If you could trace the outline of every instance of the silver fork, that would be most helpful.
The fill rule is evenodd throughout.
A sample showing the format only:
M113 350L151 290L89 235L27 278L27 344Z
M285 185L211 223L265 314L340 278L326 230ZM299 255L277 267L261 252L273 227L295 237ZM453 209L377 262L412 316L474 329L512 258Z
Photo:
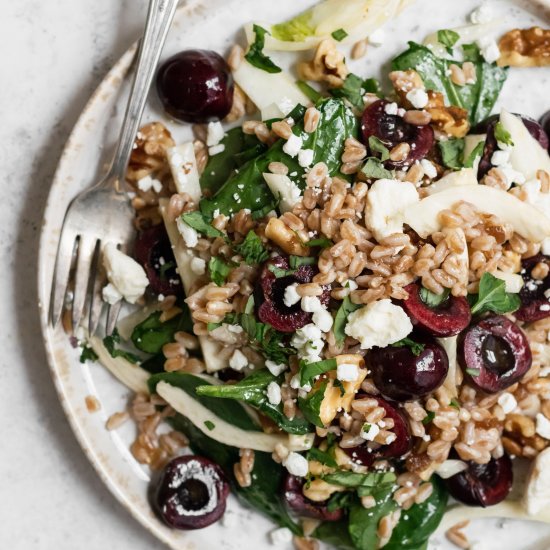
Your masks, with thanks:
M57 253L50 303L50 319L54 327L59 320L64 304L74 256L76 253L76 261L72 307L72 327L79 327L87 300L89 313L88 326L90 334L94 332L102 309L101 289L102 283L99 276L102 247L108 242L114 243L123 251L128 249L134 233L133 222L133 211L125 190L125 173L153 77L177 4L179 0L150 0L144 34L140 43L135 74L119 139L112 163L106 176L89 189L81 193L72 200L65 215ZM119 313L121 301L108 309L106 333L111 333Z

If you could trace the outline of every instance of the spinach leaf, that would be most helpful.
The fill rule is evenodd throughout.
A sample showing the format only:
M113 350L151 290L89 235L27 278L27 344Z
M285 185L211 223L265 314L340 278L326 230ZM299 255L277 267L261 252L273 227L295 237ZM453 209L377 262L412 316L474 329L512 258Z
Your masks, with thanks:
M132 353L124 350L119 349L115 346L120 343L121 339L117 329L115 328L111 334L107 336L103 339L103 343L111 357L115 358L119 357L123 358L132 363L139 363L139 357Z
M269 253L264 246L260 237L251 229L242 243L234 247L237 252L242 255L245 262L249 265L255 265L265 262L269 257Z
M420 74L427 89L441 92L450 104L466 109L469 114L470 123L474 125L486 118L490 113L502 88L507 76L507 69L485 62L476 45L464 45L463 48L466 60L474 63L476 71L476 83L463 86L456 86L448 76L449 67L452 63L461 65L461 62L439 58L428 48L414 42L409 42L409 48L392 61L392 70L405 70L414 69Z
M162 352L160 352L150 357L141 363L140 366L143 369L152 374L165 373L164 364L166 362L166 358Z
M98 360L98 356L93 349L88 343L84 343L82 346L82 350L80 356L80 363L84 363L88 361L94 362Z
M350 314L358 309L360 309L362 306L358 304L354 304L348 296L346 296L343 301L336 314L333 327L333 331L337 342L339 344L343 343L346 337L345 330L345 325L347 324L347 320Z
M480 281L479 288L479 292L471 308L472 314L479 314L489 311L500 314L512 312L518 309L521 304L518 294L507 293L505 289L505 282L489 273L484 273Z
M230 214L246 208L254 212L266 208L273 209L277 202L264 180L262 174L267 171L269 163L275 161L284 163L288 167L293 180L301 187L305 185L302 177L306 170L299 165L297 157L292 158L283 151L285 140L279 140L267 150L267 151L243 165L238 173L232 174L211 199L203 199L200 203L201 212L209 219L217 209L221 213ZM295 109L296 113L292 115L296 123L293 129L294 135L303 136L303 149L312 149L314 153L313 164L322 160L327 166L331 176L347 177L340 174L341 158L346 138L357 135L358 123L355 116L341 99L327 98L318 103L317 108L320 112L319 124L314 132L307 134L303 132L303 115L306 108Z
M334 97L345 99L358 110L363 111L365 107L363 96L367 93L374 93L378 94L381 90L379 82L375 79L364 79L352 73L350 73L344 81L342 87L329 89L329 93Z
M212 256L208 263L208 271L211 281L215 283L217 286L221 286L225 283L228 276L231 272L237 265L233 262L225 262L221 257L217 256Z
M299 80L295 83L305 96L313 102L316 103L321 100L323 96L314 88L304 81Z
M375 136L370 136L368 140L369 149L373 152L380 153L380 160L383 162L389 159L389 150L379 138Z
M379 487L383 486L392 487L396 479L396 475L391 472L379 472L359 473L341 470L343 471L336 472L322 476L323 480L329 483L342 486L347 488L372 487Z
M425 344L419 343L409 338L405 338L391 344L394 347L409 347L414 355L417 356L421 354L425 347Z
M386 169L380 160L380 159L373 157L369 157L366 161L361 170L366 177L372 179L388 179L392 178L392 172Z
M298 405L304 416L309 422L319 427L324 427L324 425L320 418L320 409L328 383L325 381L320 384L318 388L314 388L305 398L298 397Z
M181 215L181 220L198 232L210 238L214 238L221 237L225 239L227 238L225 234L211 225L205 216L198 211L193 211Z
M448 48L452 48L460 38L460 35L456 32L447 28L446 30L440 30L437 32L438 42L444 46Z
M299 373L301 387L311 383L315 377L319 375L337 368L337 363L335 358L332 358L312 363L305 363L304 361L300 361Z
M420 504L415 504L404 513L402 513L399 521L392 534L390 541L384 548L391 550L417 550L424 547L430 536L437 528L445 511L448 499L448 495L442 481L437 476L433 476L430 480L433 486L433 493L427 500Z
M333 456L327 452L321 450L313 446L307 453L307 459L317 461L324 465L334 468L338 467L337 463Z
M464 140L460 138L461 139L450 139L443 141L439 141L438 144L443 164L447 167L452 169L459 170L463 165L462 161L465 147Z
M357 549L350 537L347 518L345 518L336 522L325 522L317 527L313 534L314 537L332 545L339 550L357 550ZM338 493L335 495L342 495L347 493Z
M450 289L445 289L441 294L437 294L424 287L420 287L420 297L422 301L429 307L435 308L439 306L446 301L450 294Z
M340 28L332 32L331 35L336 41L341 41L348 36L348 34L344 29Z
M263 53L263 49L265 44L265 35L270 33L265 29L255 24L253 26L253 31L255 34L255 41L251 44L248 52L246 53L245 58L250 64L269 73L277 73L281 72L281 68L276 65L272 60Z
M266 395L267 386L272 382L280 384L283 380L283 376L276 377L266 369L262 369L249 375L241 381L235 384L226 384L218 386L210 385L199 386L196 391L197 395L218 398L239 400L256 408L272 420L283 430L289 433L296 434L303 434L311 432L311 425L302 417L296 416L291 420L287 418L283 411L281 404L277 405L271 404Z
M131 339L136 348L147 353L153 354L157 354L161 352L164 345L174 341L174 334L179 331L183 331L192 332L193 325L188 307L183 303L183 312L180 314L165 322L160 322L161 312L159 311L153 313L143 321L134 327L131 335Z
M212 193L216 192L232 173L240 166L249 160L261 154L267 149L266 145L259 141L255 135L245 134L239 126L228 131L220 143L224 145L224 150L214 156L210 156L203 173L200 177L200 184L203 191L207 190Z

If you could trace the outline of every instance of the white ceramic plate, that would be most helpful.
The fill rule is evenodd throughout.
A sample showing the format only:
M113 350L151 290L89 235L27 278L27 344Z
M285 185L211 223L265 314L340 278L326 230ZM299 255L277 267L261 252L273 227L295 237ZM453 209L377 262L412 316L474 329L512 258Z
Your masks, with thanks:
M262 548L269 545L266 535L274 526L258 514L241 508L235 500L231 500L224 521L200 531L179 532L168 529L153 516L147 500L149 472L134 460L128 449L133 437L133 426L127 425L113 433L104 429L106 419L114 412L125 409L128 391L98 364L82 365L63 330L52 330L47 321L47 308L61 221L70 200L81 190L97 180L111 154L125 104L128 84L126 74L135 53L132 47L111 70L90 100L73 131L63 153L47 202L41 239L39 267L39 291L42 328L52 374L65 412L84 451L102 479L116 497L142 524L170 547L178 550L215 547L227 549ZM261 0L189 0L178 11L162 58L189 47L212 49L224 54L236 38L242 39L241 25L249 20L278 22L311 5L312 0ZM476 0L418 0L399 17L386 25L386 43L380 48L369 48L366 58L350 64L355 73L366 76L380 76L382 65L405 48L407 40L422 41L425 35L439 29L465 24L467 14L479 4ZM484 519L474 522L468 533L473 541L480 542L482 548L546 549L550 547L550 526L535 523ZM538 117L549 108L550 69L512 70L499 102L512 111ZM502 29L548 23L550 16L549 2L499 0L492 3L496 11L504 20ZM143 121L163 120L169 127L178 143L189 137L189 127L166 121L152 93ZM102 409L93 415L88 412L84 400L87 395L95 395L101 403ZM434 537L431 548L450 548L440 533ZM284 63L285 53L277 61Z

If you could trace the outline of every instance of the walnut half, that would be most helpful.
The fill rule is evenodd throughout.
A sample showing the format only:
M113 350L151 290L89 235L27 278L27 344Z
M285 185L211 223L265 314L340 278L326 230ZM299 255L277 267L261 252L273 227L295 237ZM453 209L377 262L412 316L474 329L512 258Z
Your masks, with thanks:
M331 39L325 39L318 45L313 59L308 62L303 62L298 65L298 70L299 74L302 79L320 82L327 82L330 87L341 87L349 72L345 62L344 54L337 50L335 41Z
M539 28L541 27L533 27L529 29L515 29L508 32L500 39L499 46L501 55L497 62L499 66L530 67L550 65L550 30Z

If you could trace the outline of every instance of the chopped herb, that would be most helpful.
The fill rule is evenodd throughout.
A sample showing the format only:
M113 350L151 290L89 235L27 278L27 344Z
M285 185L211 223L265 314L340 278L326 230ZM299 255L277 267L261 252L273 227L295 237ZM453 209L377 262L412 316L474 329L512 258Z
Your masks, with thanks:
M425 344L419 343L409 338L405 338L390 345L394 347L409 347L415 356L419 356L425 348Z
M319 387L313 390L304 398L298 397L298 406L305 418L310 422L316 426L323 428L324 425L320 418L320 411L327 385L327 381L323 381Z
M429 411L428 410L427 415L422 421L423 424L426 425L432 422L435 417L435 412L431 411Z
M484 149L485 145L485 141L480 141L476 146L471 152L468 157L464 162L464 168L472 168L477 158L482 156Z
M235 250L242 255L245 262L249 265L254 265L259 264L265 261L269 258L269 253L265 248L260 237L252 230L250 230L245 239L241 244L235 246Z
M237 265L233 262L227 263L219 257L213 256L209 261L208 265L208 269L209 275L211 279L217 286L221 286L225 283L228 276L232 270Z
M344 29L340 28L331 33L331 36L337 41L341 41L346 38L348 34Z
M195 211L187 213L181 215L181 220L194 229L198 232L210 238L223 237L221 238L227 239L226 235L222 232L215 228L208 222L206 217L198 211Z
M366 162L361 169L363 173L367 178L376 179L388 179L392 178L392 172L384 168L383 164L379 159L372 157L367 158Z
M374 135L369 137L368 142L369 147L372 152L376 152L380 153L380 160L383 162L389 159L389 150L379 138Z
M444 30L439 30L437 34L438 42L447 48L452 48L456 43L460 39L460 35L456 32L452 30L446 29Z
M307 453L307 459L316 461L322 464L333 468L337 468L337 463L333 457L327 452L321 450L313 446Z
M207 323L207 329L209 332L215 330L215 329L220 327L224 323L215 323L209 322L211 323Z
M311 247L315 247L328 248L332 247L334 243L329 239L325 237L321 237L323 238L319 238L313 239L311 240L306 243L306 246Z
M460 405L459 404L456 400L457 399L451 399L450 404L453 407L457 409L460 409Z
M370 423L366 422L365 422L362 427L362 432L366 433L368 434L372 426Z
M378 487L382 485L393 485L396 479L396 475L391 472L380 472L358 473L347 471L340 471L334 473L323 475L322 479L329 483L349 488L368 487Z
M136 355L126 351L118 349L116 349L116 345L120 343L121 339L117 329L115 328L111 335L107 336L103 339L103 343L111 357L115 358L120 357L134 364L139 362L139 359Z
M356 304L354 304L348 296L346 296L336 314L333 327L333 331L337 343L342 344L346 338L345 329L349 315L354 311L361 308L363 306Z
M439 147L443 164L447 167L457 170L462 168L462 160L464 152L464 141L461 137L460 139L450 139L438 142Z
M505 145L513 146L514 144L511 135L504 127L500 121L495 124L494 131L494 136L498 143L501 143Z
M80 363L84 363L88 361L94 362L98 360L98 356L93 349L89 344L85 343L82 348L82 350L80 356Z
M448 298L450 294L450 290L446 289L440 294L436 294L424 287L421 287L420 292L420 298L428 307L435 308L439 306L445 302Z
M342 397L345 395L346 391L343 384L339 379L335 379L333 382L334 387L338 388L340 391L340 397Z
M317 265L317 258L313 257L304 257L291 255L289 258L290 267L293 269L297 269L301 266L306 265Z
M337 492L332 494L328 501L327 506L327 510L330 512L340 509L347 509L355 502L356 498L354 492L346 491L342 492Z
M480 375L480 369L474 368L466 368L465 371L471 376L475 377Z
M363 98L366 93L380 93L380 83L375 79L367 79L365 80L354 74L350 73L346 78L342 87L338 88L328 89L332 96L345 99L358 110L363 111L365 106Z
M215 424L212 422L208 420L204 422L204 424L209 431L211 431L215 428Z
M263 53L263 49L265 44L265 35L270 33L265 29L258 25L254 24L253 27L253 31L255 34L255 40L251 45L245 57L246 60L252 65L269 73L277 73L281 72L281 68L276 65L270 58Z
M263 218L269 214L270 212L275 211L278 207L280 200L276 200L268 204L262 208L257 210L253 210L251 214L253 220L258 220Z
M268 267L269 271L270 271L274 274L276 278L280 278L289 276L293 275L296 271L295 269L288 269L290 270L283 269L269 263Z
M314 103L316 103L323 97L320 93L306 82L301 80L297 80L296 84L301 91L309 99Z
M521 304L518 294L507 293L505 289L505 282L489 273L484 273L480 281L479 288L479 292L471 309L472 314L480 314L489 311L500 314L509 313L517 310Z
M304 361L300 361L300 366L299 370L301 387L311 383L316 377L322 374L337 369L337 364L336 359L332 358L312 363L307 363Z

